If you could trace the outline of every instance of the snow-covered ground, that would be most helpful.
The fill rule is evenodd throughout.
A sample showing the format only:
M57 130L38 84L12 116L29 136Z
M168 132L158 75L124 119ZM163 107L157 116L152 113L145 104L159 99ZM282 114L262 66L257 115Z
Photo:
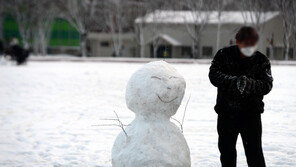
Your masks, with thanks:
M115 118L113 110L117 111L123 122L128 123L134 118L133 113L126 108L124 95L126 83L131 75L141 64L118 63L52 62L30 62L25 66L18 67L10 65L0 65L0 166L50 166L54 165L81 166L111 166L111 149L117 134L121 131L119 127L97 126L92 125L111 123L99 119L108 118ZM182 104L178 112L174 117L180 120L187 100L191 93L191 99L188 106L184 127L184 135L188 142L191 151L192 167L205 167L220 166L217 144L216 122L217 116L213 110L216 96L216 90L210 83L208 79L208 71L209 65L191 64L176 64L174 65L185 78L187 82L187 90ZM263 145L267 166L292 167L296 165L296 66L273 66L274 87L271 93L265 97L266 110L262 117L263 121ZM237 144L238 153L238 166L247 166L240 137Z

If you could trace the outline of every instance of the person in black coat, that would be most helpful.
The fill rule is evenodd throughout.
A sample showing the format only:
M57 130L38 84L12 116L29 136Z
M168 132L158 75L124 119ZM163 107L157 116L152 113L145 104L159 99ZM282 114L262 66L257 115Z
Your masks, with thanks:
M29 56L29 52L30 53L28 49L25 49L18 44L18 40L15 38L14 38L11 43L9 47L6 49L5 54L10 56L11 58L11 60L15 61L17 65L22 65L22 64L26 63L27 60Z
M259 40L259 36L256 30L251 27L242 27L235 36L237 45L224 48L219 50L215 56L210 67L209 78L212 84L218 88L217 100L216 101L215 110L218 114L218 118L217 129L219 137L218 142L222 167L236 167L236 142L239 133L242 138L248 165L250 167L266 167L262 149L261 138L262 133L261 114L264 110L263 97L271 91L273 79L271 73L271 67L268 58L257 50L257 44Z

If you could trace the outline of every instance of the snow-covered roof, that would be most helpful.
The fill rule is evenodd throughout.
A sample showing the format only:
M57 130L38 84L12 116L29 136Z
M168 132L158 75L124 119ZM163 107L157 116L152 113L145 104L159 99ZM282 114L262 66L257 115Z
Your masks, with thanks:
M154 23L177 24L181 24L185 23L190 24L194 24L208 20L207 23L210 24L216 24L219 22L218 17L218 11L199 11L195 12L191 11L174 11L158 10L154 11L156 12L149 13L143 17L140 17L135 20L136 23L142 23L140 22L150 23ZM256 16L258 13L250 11L222 11L221 14L221 23L225 24L229 23L236 24L250 24L255 22ZM267 12L263 13L260 17L260 22L262 23L267 21L279 15L279 12L275 11L277 12Z
M87 36L88 39L103 40L111 40L112 38L112 33L100 32L89 32ZM133 33L122 33L121 36L122 39L125 40L135 40L135 34Z
M183 45L182 42L181 42L178 40L174 38L167 34L159 34L155 36L149 40L148 41L147 43L149 43L153 41L158 38L160 38L164 40L174 46L179 46Z

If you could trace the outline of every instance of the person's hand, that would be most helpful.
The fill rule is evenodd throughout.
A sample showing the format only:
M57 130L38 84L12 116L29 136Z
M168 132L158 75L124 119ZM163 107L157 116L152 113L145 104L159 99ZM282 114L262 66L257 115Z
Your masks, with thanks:
M237 80L237 88L241 94L243 94L247 85L248 78L247 77L243 75L244 76L240 76Z

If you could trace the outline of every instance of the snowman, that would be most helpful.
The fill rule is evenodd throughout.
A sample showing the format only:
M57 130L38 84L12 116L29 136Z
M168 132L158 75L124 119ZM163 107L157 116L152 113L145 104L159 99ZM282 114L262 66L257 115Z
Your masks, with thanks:
M186 83L184 79L176 70L173 66L163 61L155 61L144 65L132 75L127 85L126 92L126 103L129 109L135 113L135 118L125 129L126 134L122 131L116 139L112 149L112 167L191 167L190 152L186 140L178 127L170 121L170 117L174 115L178 109L183 98L186 86Z

